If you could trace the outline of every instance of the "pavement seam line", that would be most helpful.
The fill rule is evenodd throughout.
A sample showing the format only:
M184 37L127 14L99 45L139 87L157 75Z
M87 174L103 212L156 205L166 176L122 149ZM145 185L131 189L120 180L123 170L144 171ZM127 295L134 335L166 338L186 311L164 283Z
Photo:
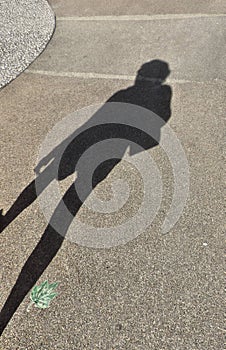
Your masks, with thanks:
M121 80L134 81L136 77L137 76L129 75L105 74L101 73L87 72L88 73L82 72L58 72L46 70L36 70L28 69L24 72L28 74L44 75L56 77L80 78L85 79L96 79L117 80ZM167 82L172 83L182 84L187 83L208 84L220 84L218 83L224 84L225 82L224 80L218 79L207 81L195 81L180 79L167 79ZM148 80L150 79L145 79Z
M61 16L56 18L57 21L145 21L175 19L180 19L201 18L207 18L214 17L212 18L221 17L225 17L226 15L226 14L166 14L164 15L127 15L115 16L117 15L111 16L79 16L61 17Z

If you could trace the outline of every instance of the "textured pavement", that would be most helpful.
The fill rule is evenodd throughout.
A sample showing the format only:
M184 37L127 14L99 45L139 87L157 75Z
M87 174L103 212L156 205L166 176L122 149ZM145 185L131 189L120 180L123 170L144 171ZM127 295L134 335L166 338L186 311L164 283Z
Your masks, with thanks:
M5 213L27 185L34 179L34 170L40 145L47 134L56 124L69 114L81 108L97 103L103 103L118 91L132 86L138 69L143 63L157 58L168 62L171 72L166 82L172 89L170 126L179 138L189 162L190 180L189 198L180 219L170 232L164 236L161 232L161 226L172 199L173 177L171 166L163 150L159 146L149 151L161 171L164 191L160 209L151 226L136 238L125 245L107 249L94 249L77 245L65 239L56 255L39 279L38 284L47 279L52 282L60 280L59 293L48 310L31 309L28 314L29 292L19 306L4 331L0 343L0 349L9 350L41 349L90 350L219 350L223 348L224 330L223 311L223 237L224 233L223 216L223 124L225 97L225 64L224 60L225 34L225 6L222 1L172 1L169 5L162 1L146 1L134 2L134 6L119 1L106 5L100 0L93 5L90 1L62 1L51 0L50 4L58 17L54 36L46 49L28 69L0 92L1 146L0 167L2 171L0 207ZM47 224L36 201L20 214L0 235L1 268L0 273L0 302L3 307L25 263L41 237ZM103 16L95 19L88 17L79 20L77 16ZM67 178L61 186L62 191L68 187ZM135 181L135 196L139 197L139 188ZM116 172L123 172L123 165L116 168ZM130 201L130 210L134 209L136 203ZM103 187L100 194L109 189ZM131 16L123 19L116 16Z

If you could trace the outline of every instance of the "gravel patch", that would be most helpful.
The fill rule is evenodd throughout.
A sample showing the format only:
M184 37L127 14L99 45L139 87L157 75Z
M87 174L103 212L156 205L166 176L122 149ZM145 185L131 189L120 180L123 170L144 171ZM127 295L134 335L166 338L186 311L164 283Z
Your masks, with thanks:
M27 67L44 49L51 38L55 27L55 16L46 0L35 0L31 1L25 0L1 0L0 5L0 87L2 87L17 77L20 73L24 71Z

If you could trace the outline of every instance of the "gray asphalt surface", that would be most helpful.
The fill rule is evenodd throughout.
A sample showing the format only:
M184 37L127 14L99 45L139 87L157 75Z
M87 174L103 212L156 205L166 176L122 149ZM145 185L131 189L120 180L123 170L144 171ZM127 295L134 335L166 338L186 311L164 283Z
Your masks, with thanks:
M64 240L56 255L39 278L37 285L47 279L51 282L60 281L59 293L48 310L32 309L28 314L26 310L30 301L28 292L18 307L6 327L0 341L0 350L51 349L78 350L222 350L224 345L223 289L224 281L224 214L223 147L225 104L225 61L224 57L225 37L225 3L221 1L140 1L128 8L128 2L115 1L107 6L105 2L50 0L57 17L57 29L47 48L27 70L0 92L1 143L0 167L3 174L0 184L0 206L5 214L23 190L34 178L34 172L40 147L45 137L57 123L78 109L97 103L104 103L117 92L134 86L134 79L141 64L154 59L167 61L171 71L166 81L172 92L170 125L181 142L189 163L190 179L189 197L181 217L171 231L164 236L161 232L161 227L170 205L174 187L172 167L164 151L159 146L148 151L160 169L163 186L163 196L161 206L152 224L135 239L125 245L106 249L92 249ZM47 223L36 200L14 220L0 235L0 306L4 306L20 273L29 280L35 267L42 264L41 249L31 265L26 262L44 233ZM133 183L133 195L127 203L128 215L136 210L137 202L134 198L141 198L142 192L140 177L134 173L128 175ZM126 167L122 162L97 191L100 198L109 198L111 179L125 173ZM83 206L77 216L89 224L90 217ZM13 306L25 286L17 283L16 293L11 301ZM60 187L63 194L72 182L71 178L62 181ZM97 19L88 17L78 21L77 16L100 16L114 15L113 20L106 17ZM132 15L127 20L117 19L119 15ZM150 15L145 21L137 15ZM145 89L145 100L151 97Z
M52 10L46 0L36 0L32 1L24 0L2 0L0 4L0 87L2 87L14 79L43 51L51 37L55 26L55 18Z

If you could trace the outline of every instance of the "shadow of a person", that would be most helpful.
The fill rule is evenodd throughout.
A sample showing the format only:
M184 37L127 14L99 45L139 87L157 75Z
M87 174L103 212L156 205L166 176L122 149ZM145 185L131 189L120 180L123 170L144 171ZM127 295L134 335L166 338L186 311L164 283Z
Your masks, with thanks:
M55 179L60 181L72 174L75 170L75 166L81 156L88 148L96 143L107 139L118 138L128 140L128 144L120 149L118 156L103 162L95 171L92 181L93 189L99 183L104 180L118 162L122 159L127 147L131 143L141 145L143 149L150 149L157 145L160 139L160 126L154 139L143 131L121 122L120 115L113 123L106 118L105 109L105 104L91 118L56 147L45 157L40 161L35 170L37 174L37 178L26 187L6 214L1 220L1 231L11 223L26 207L30 205L45 188ZM75 183L73 183L66 192L56 208L40 240L27 260L22 269L15 284L0 313L0 334L2 333L16 310L28 292L32 288L59 250L73 218L79 210L83 203L76 191ZM170 73L170 71L167 63L159 60L153 60L142 65L138 72L134 85L124 90L119 91L109 98L107 102L127 103L143 107L155 113L166 123L171 115L170 105L172 93L170 86L163 84L164 81ZM62 203L66 206L72 215L67 217L62 214ZM130 155L132 155L139 151L135 146L130 146ZM53 223L61 222L60 234ZM79 172L76 181L77 182L83 181L82 175ZM92 191L87 191L85 197L86 199ZM82 187L87 188L86 183ZM40 170L45 166L43 171Z

